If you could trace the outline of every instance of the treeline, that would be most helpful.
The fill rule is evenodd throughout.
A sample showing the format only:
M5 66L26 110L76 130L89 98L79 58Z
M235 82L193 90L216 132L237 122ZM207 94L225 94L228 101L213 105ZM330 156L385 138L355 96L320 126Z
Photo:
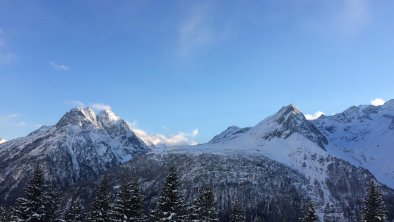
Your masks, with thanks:
M86 210L82 200L79 196L75 198L69 203L65 204L62 192L59 188L48 185L44 178L44 173L40 166L36 164L31 178L26 184L23 197L17 199L15 206L5 209L0 207L0 222L85 222L147 222L151 221L174 222L211 222L220 221L218 205L211 187L207 187L201 188L192 203L187 205L184 200L180 191L181 184L175 167L171 167L168 174L165 179L160 195L157 201L155 209L151 211L146 211L144 206L144 197L141 190L138 178L124 179L117 190L114 200L111 202L111 193L107 177L103 176L101 180L95 196L90 205L90 211ZM382 196L374 182L370 181L364 201L364 206L360 220L363 222L368 222L387 221L386 211L383 201ZM229 220L231 222L246 222L245 210L241 202L235 201L231 206ZM306 204L303 214L299 221L304 222L318 222L319 218L311 201ZM262 222L263 218L256 216L251 220L254 222Z

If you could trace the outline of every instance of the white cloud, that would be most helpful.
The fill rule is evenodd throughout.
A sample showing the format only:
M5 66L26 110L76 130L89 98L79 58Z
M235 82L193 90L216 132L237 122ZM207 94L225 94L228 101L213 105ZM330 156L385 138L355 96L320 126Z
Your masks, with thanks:
M67 65L61 64L54 62L50 62L50 65L57 71L69 71L70 69Z
M194 129L192 132L193 137L194 136L197 136L199 132L199 130L198 129Z
M305 114L305 118L308 120L313 120L318 119L321 115L325 115L324 114L322 111L318 111L313 114Z
M374 99L370 101L373 106L379 106L384 104L385 102L386 101L380 98L375 98L377 99Z
M192 7L191 13L188 14L189 16L183 20L179 27L178 32L178 51L182 56L189 54L193 51L199 48L207 46L224 39L228 36L229 32L229 25L219 25L215 22L214 13L211 12L211 6L205 3Z
M67 100L66 103L74 107L85 107L85 104L83 102L76 100Z
M106 110L112 110L111 106L107 104L99 103L90 103L89 106L95 110L97 111ZM88 106L83 102L78 100L66 100L65 102L70 105L74 107L84 107Z
M5 143L7 140L0 138L0 144Z
M192 130L193 131L189 133L179 132L178 134L167 136L169 135L159 134L152 134L154 135L149 134L145 131L136 127L136 123L135 122L129 123L131 122L127 122L135 134L147 144L160 145L172 146L183 145L195 145L198 143L192 139L197 136L199 131L200 130L196 129Z
M12 113L14 114L9 114L4 116L0 116L0 126L6 126L17 127L22 128L27 126L27 123L21 120L20 119L20 115L16 113Z
M110 110L112 109L110 105L106 104L98 103L93 103L89 105L93 108L93 109L101 111L102 110Z

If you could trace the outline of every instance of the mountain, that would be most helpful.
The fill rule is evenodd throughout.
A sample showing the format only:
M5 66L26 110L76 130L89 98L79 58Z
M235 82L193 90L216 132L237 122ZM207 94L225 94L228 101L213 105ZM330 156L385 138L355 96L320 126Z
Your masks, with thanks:
M34 164L41 163L47 173L46 177L51 181L56 182L63 186L68 186L78 182L82 182L98 178L105 170L130 160L135 156L145 153L150 150L130 129L126 122L118 117L109 110L103 110L97 115L89 108L75 108L66 113L55 126L44 126L25 137L8 141L0 145L0 189L0 195L5 201L13 199L13 195L17 193L28 176Z
M331 154L327 149L330 145L329 140L312 121L307 120L302 112L292 104L280 109L277 113L265 119L253 127L243 129L233 126L213 138L209 143L192 146L184 146L171 148L164 152L151 152L157 155L191 155L198 159L200 155L211 155L212 159L223 159L219 164L226 165L235 165L227 162L228 158L243 158L241 165L249 165L250 158L265 163L262 165L269 169L274 164L289 168L300 177L304 178L303 182L289 181L289 185L284 185L283 190L289 190L291 185L301 183L303 188L307 187L301 199L311 198L316 205L319 217L327 221L355 221L361 207L360 200L364 193L366 182L374 178L369 172L351 164L346 161ZM275 191L274 187L267 187L263 185L267 190L256 189L262 192L274 192L279 199L287 194ZM383 190L393 199L393 190L384 186ZM239 175L246 175L240 166L237 171L234 167L233 173ZM255 180L260 180L262 176L255 176L249 183L260 184ZM273 170L272 174L282 174L282 170ZM246 202L258 200L247 198ZM200 181L199 176L192 181ZM274 185L282 182L272 181ZM238 190L243 195L248 195ZM267 162L267 158L273 162ZM188 167L194 167L191 163ZM265 174L270 172L260 172Z
M394 165L392 158L394 151L394 100L391 100L380 106L365 105L359 106L353 106L341 113L336 114L332 116L322 116L313 122L316 127L325 135L329 142L326 147L329 153L337 157L348 161L354 165L362 167L367 169L373 173L379 181L394 189Z
M299 109L292 105L285 106L276 113L252 127L241 128L232 125L207 143L190 146L164 147L149 147L140 140L128 126L126 122L107 109L96 115L90 108L77 108L66 113L55 126L43 127L25 137L9 141L0 145L0 178L0 203L12 202L21 192L23 185L31 171L32 165L38 162L44 165L48 179L67 188L66 197L70 199L78 194L82 194L85 200L91 199L97 178L105 174L109 177L112 189L118 187L124 176L135 175L141 178L142 186L147 197L148 209L153 209L167 171L170 166L177 166L183 186L181 190L187 203L191 202L200 187L212 185L222 213L221 218L227 222L228 211L235 199L242 201L247 209L248 218L259 213L266 221L296 221L304 204L311 198L321 221L358 221L362 206L362 202L368 182L377 178L386 203L390 218L394 219L394 191L390 185L390 174L394 165L390 161L394 127L394 102L390 101L382 106L366 106L352 107L342 113L331 116L324 116L310 122Z

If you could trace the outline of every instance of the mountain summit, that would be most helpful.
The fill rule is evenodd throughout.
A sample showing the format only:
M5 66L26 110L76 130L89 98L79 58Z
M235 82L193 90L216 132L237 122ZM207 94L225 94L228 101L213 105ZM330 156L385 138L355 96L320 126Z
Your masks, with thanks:
M282 138L286 139L295 133L297 133L301 135L315 143L324 150L324 146L328 143L325 137L311 122L306 119L304 115L299 109L294 106L290 104L290 105L281 108L277 113L270 117L264 120L254 127L255 131L262 136L265 140L270 140L275 137Z
M104 170L111 168L127 161L138 155L144 154L150 150L146 144L136 136L124 120L118 117L111 110L103 110L97 116L91 108L74 108L68 112L53 126L44 126L25 137L11 140L0 145L0 168L3 169L0 173L0 188L1 186L0 194L6 190L8 194L12 196L13 187L18 187L18 183L23 181L27 176L26 170L31 169L34 164L39 162L43 164L50 180L55 181L59 184L65 185L98 178Z

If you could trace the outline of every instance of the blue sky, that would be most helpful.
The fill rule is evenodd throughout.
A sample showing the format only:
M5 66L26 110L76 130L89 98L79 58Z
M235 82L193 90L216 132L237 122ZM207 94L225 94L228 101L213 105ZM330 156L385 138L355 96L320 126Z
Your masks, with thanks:
M312 114L319 111L329 114L340 112L352 105L369 104L371 100L378 98L385 100L393 99L394 60L394 2L387 0L376 1L358 0L294 0L200 1L72 1L38 1L0 0L0 137L10 139L23 136L42 125L53 125L66 111L79 104L93 106L97 110L109 106L116 113L148 136L186 142L205 142L230 125L253 126L286 104L293 103L305 113Z

